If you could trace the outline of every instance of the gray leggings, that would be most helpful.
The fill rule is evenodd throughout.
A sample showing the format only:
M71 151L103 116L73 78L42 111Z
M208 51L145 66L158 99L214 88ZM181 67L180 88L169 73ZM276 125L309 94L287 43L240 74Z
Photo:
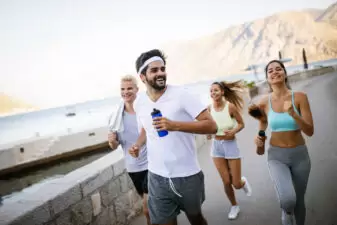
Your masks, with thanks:
M272 146L271 145L268 151L268 166L271 177L274 182L275 187L280 203L282 209L286 212L290 213L294 212L297 225L304 225L306 215L305 196L311 165L310 158L306 146L302 145L294 148L283 148Z

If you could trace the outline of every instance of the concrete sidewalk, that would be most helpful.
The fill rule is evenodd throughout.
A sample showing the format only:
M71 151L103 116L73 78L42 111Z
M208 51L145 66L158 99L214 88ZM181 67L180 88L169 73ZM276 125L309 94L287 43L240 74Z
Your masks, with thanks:
M306 197L307 207L307 225L337 225L337 188L335 182L337 179L337 171L336 167L337 157L337 136L335 132L337 128L337 88L337 73L333 73L300 83L295 86L293 90L302 90L308 94L314 119L315 131L314 137L306 138L312 165ZM246 125L245 129L238 134L238 143L243 156L242 163L242 174L248 178L253 188L253 195L249 198L241 191L236 191L236 197L241 208L241 212L237 220L233 221L228 221L227 216L230 205L225 195L223 188L222 183L209 154L210 148L210 143L206 144L199 152L199 157L200 163L205 175L206 195L206 200L203 207L204 214L210 225L231 224L268 225L281 225L281 212L276 194L268 172L266 155L260 156L256 155L255 150L255 146L253 140L258 128L257 122L251 118L245 113L244 118ZM179 225L189 225L186 217L183 213L178 217ZM133 221L132 225L145 225L146 223L142 215Z

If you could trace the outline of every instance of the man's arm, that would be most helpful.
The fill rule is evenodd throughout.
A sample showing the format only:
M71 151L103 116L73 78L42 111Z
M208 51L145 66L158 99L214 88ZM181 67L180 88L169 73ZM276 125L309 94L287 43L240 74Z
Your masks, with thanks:
M200 113L196 118L196 121L186 122L174 121L173 123L172 130L174 131L178 131L191 133L202 134L215 134L217 131L217 126L215 122L208 111L206 109Z
M176 131L191 133L200 134L215 134L217 131L217 126L211 115L209 111L209 107L201 101L199 96L193 94L185 90L181 93L180 98L181 107L183 108L185 112L189 114L195 121L173 121L173 130Z
M153 119L153 124L155 128L159 131L161 130L176 131L199 134L215 134L217 131L217 126L215 122L207 109L207 106L201 102L199 97L192 94L185 90L180 92L179 93L179 100L181 108L189 115L195 120L191 121L172 121L166 118L162 117L158 117Z
M146 132L144 128L141 128L141 130L138 138L135 144L136 145L140 147L141 147L146 144Z

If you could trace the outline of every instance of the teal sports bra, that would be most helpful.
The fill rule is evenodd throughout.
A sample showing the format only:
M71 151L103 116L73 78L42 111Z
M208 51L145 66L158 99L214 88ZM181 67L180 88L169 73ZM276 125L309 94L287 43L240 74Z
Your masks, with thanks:
M268 119L268 123L270 127L272 132L279 132L290 131L299 130L299 127L294 119L286 112L277 112L273 111L272 107L271 98L271 93L269 96L269 106ZM299 115L301 115L300 114L295 106L294 101L294 94L292 91L292 104L295 112Z

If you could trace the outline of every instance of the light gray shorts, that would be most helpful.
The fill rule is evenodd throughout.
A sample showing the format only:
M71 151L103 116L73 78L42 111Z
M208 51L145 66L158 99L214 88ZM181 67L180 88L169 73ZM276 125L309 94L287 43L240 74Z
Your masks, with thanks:
M212 157L230 159L237 159L241 158L240 151L237 145L237 143L236 139L232 140L217 140L213 139L212 144L211 151L211 155Z

